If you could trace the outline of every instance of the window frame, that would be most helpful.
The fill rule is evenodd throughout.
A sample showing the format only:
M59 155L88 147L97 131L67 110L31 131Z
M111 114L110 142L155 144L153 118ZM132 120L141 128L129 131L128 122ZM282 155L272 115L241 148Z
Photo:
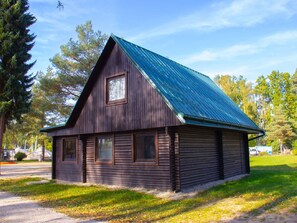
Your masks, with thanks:
M159 163L159 153L158 136L158 130L149 130L151 131L146 131L136 132L132 133L132 160L133 164L148 165L158 165ZM142 136L149 135L154 135L155 139L154 141L155 145L155 159L142 159L140 160L136 159L136 151L135 153L136 145L136 135L144 135Z
M115 74L111 76L106 77L105 80L104 89L105 97L105 105L108 106L122 104L124 104L128 102L128 77L127 72L122 72ZM108 87L109 80L116 79L122 76L123 76L125 79L125 98L112 101L109 101L109 85Z
M115 161L114 160L114 156L115 154L114 153L115 149L114 140L115 142L114 138L114 134L109 134L107 135L100 135L95 137L95 144L94 159L94 163L97 164L110 164L114 165ZM111 161L107 161L106 159L106 161L102 160L103 161L97 160L97 156L99 155L98 152L98 139L102 139L104 138L111 138L112 140L112 156Z
M77 137L64 137L66 138L62 138L62 162L65 163L77 163L78 161L78 148L79 144L78 139ZM65 160L64 153L64 149L65 149L64 145L66 144L64 144L66 140L75 140L75 145L76 149L75 147L76 158L73 160Z

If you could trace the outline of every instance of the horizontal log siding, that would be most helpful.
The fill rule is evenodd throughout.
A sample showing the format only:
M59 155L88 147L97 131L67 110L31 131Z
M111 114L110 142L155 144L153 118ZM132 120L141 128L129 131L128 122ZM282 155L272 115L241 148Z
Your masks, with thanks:
M78 118L74 127L55 131L48 134L52 136L59 135L88 134L121 131L126 131L138 129L144 129L180 125L179 121L176 117L175 113L170 110L161 97L152 87L122 50L115 44L110 56L101 72L96 75L98 75L98 79L91 92ZM106 106L105 101L105 88L104 86L106 78L126 71L128 80L127 99L127 103Z
M124 133L115 133L114 138L114 156L115 154L114 164L99 164L94 162L95 135L87 137L87 152L86 156L87 170L87 182L112 185L118 185L132 187L140 187L157 189L162 190L170 190L171 185L170 182L169 157L169 137L165 134L165 130L158 130L158 143L159 147L158 151L159 161L158 165L134 163L132 160L132 132Z
M213 181L219 180L218 154L216 140L216 133L215 129L208 128L188 127L180 127L178 130L179 135L180 169L180 182L181 190L185 189L201 184L207 183Z
M242 133L233 131L223 131L223 146L224 164L225 178L226 178L246 173L245 159L244 155L243 140Z
M175 178L176 182L176 192L179 192L181 190L180 181L180 162L179 141L179 134L177 133L175 133L175 171L176 171L175 175L176 179Z
M76 182L81 182L82 180L82 144L80 140L78 140L79 146L78 144L77 155L77 162L73 163L74 162L66 162L62 161L63 147L63 138L59 137L56 141L56 179L61 180Z

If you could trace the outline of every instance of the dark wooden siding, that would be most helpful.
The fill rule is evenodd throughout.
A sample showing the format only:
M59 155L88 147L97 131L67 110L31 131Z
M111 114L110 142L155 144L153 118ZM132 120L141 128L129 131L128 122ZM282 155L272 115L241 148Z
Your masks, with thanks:
M223 131L223 144L224 164L225 178L226 178L241 174L246 173L246 167L244 153L243 135L241 132L229 131L225 131L227 130Z
M77 140L78 144L77 153L77 162L65 162L62 160L63 148L63 139L64 138L60 137L56 139L56 179L68 181L77 182L81 182L82 180L82 145L80 140Z
M50 132L49 135L62 135L87 134L108 132L123 131L138 129L156 128L160 127L180 125L180 123L175 114L170 110L161 97L151 86L145 78L140 73L131 61L121 49L116 45L115 45L104 67L98 75L98 79L87 100L74 127L72 128L58 130L54 132ZM127 103L110 106L105 106L105 98L104 85L106 77L112 76L123 72L127 72L128 84Z
M87 137L87 152L86 156L87 158L86 162L87 170L87 182L112 185L117 185L133 187L137 187L152 188L162 190L170 190L171 186L170 181L169 158L169 136L165 134L165 129L158 129L158 165L150 164L143 164L132 162L132 132L118 133L114 133L114 164L99 164L94 162L95 135Z
M207 183L212 181L219 180L219 170L218 155L216 139L216 133L215 129L208 128L190 127L181 127L178 129L179 137L180 175L180 182L181 190L185 189L201 184Z

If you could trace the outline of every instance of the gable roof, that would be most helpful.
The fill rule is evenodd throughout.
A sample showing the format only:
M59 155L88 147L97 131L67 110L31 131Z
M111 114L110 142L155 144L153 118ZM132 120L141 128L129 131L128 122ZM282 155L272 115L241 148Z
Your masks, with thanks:
M189 124L225 128L237 129L249 132L264 132L244 113L240 109L209 77L153 52L136 45L112 34L84 88L70 116L65 125L41 129L45 132L55 131L59 129L73 126L78 117L87 97L91 91L99 72L103 66L110 53L110 52L116 42L152 86L160 95L169 107L177 116L183 124Z

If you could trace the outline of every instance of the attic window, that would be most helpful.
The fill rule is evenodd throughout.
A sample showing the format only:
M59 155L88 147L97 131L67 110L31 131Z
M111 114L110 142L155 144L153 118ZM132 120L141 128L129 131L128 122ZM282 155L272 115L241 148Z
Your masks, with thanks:
M107 104L125 103L127 98L127 78L125 73L121 73L121 74L111 77L107 78L106 81L106 100Z

